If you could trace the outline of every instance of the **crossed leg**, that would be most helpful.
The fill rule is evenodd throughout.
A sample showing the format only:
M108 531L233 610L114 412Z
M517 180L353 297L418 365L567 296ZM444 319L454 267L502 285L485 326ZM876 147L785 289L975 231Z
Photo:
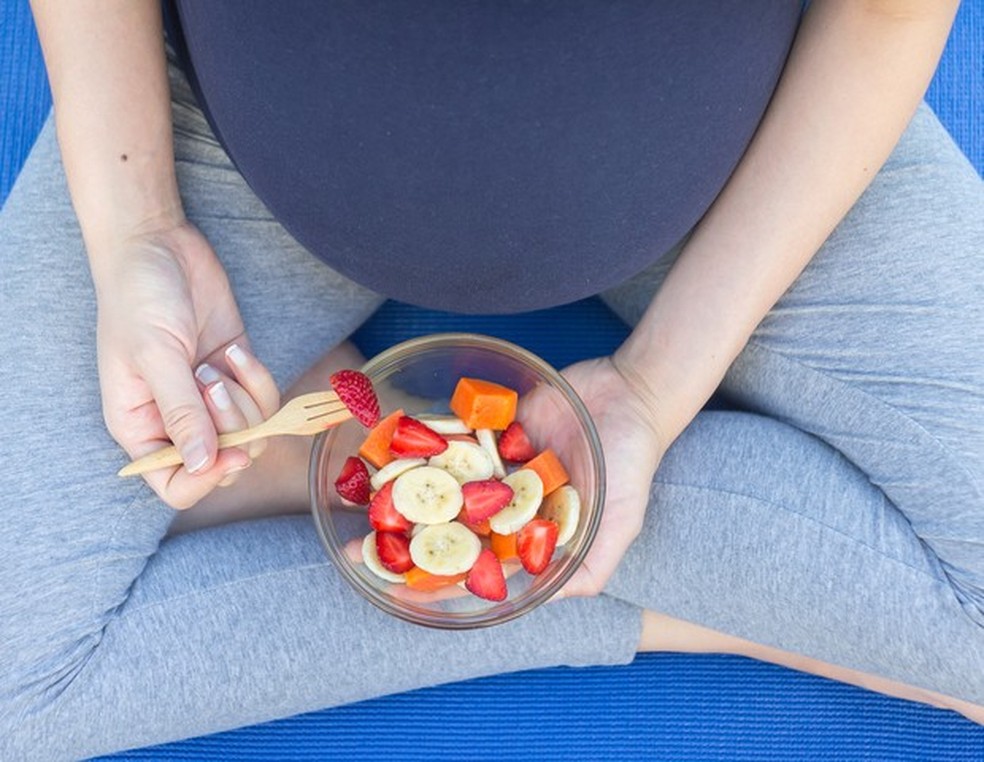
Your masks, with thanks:
M624 601L758 645L730 644L754 655L892 692L890 681L910 687L904 695L948 703L961 699L960 710L980 721L984 694L984 370L981 351L984 323L984 184L925 107L919 111L885 168L791 289L765 319L727 375L720 390L736 411L702 413L672 448L656 476L647 523L606 591ZM668 259L609 295L606 300L629 322L636 321L671 264Z
M53 129L48 122L0 216L0 322L5 328L0 370L8 392L0 397L0 497L0 758L6 760L84 757L202 734L420 686L533 667L630 661L639 642L640 611L611 598L562 602L492 630L458 633L424 630L385 615L360 598L328 562L309 516L283 516L231 523L168 537L175 514L138 480L120 480L114 475L126 458L102 425L95 350L95 304L81 240L65 185ZM379 298L331 272L297 245L259 203L214 140L182 79L171 81L179 180L187 214L210 240L227 269L254 349L284 388L375 310ZM45 415L55 401L73 417Z

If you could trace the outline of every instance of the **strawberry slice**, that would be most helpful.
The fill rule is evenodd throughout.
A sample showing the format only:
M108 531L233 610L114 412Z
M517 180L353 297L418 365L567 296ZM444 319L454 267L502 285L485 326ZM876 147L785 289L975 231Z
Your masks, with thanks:
M490 549L483 549L468 574L465 581L465 587L475 595L484 599L494 601L503 601L507 596L507 588L502 566L495 554Z
M491 528L488 519L475 523L469 521L464 507L461 508L456 520L463 524L474 533L481 537L489 537L491 533Z
M542 519L533 519L520 529L517 538L517 552L524 569L531 574L540 574L551 561L555 549L559 531L558 525L554 522Z
M378 532L396 532L407 533L414 525L395 509L392 498L394 481L389 481L373 496L370 502L368 512L368 519L371 526Z
M519 421L513 421L499 436L498 445L499 453L503 459L512 462L525 462L531 459L536 455L536 451Z
M355 504L364 505L370 501L370 477L365 463L358 457L352 456L347 458L334 484L337 492L341 497Z
M370 379L364 374L356 370L344 369L333 374L330 378L330 383L333 390L355 418L368 428L372 428L379 420L380 414L379 403Z
M509 485L495 479L467 482L461 487L464 503L464 510L469 524L478 524L497 513L510 503L515 492Z
M377 552L380 561L385 568L397 574L401 574L410 570L414 566L410 553L410 542L404 533L384 531L376 533L376 544Z
M439 434L421 422L409 416L402 416L399 420L390 445L390 451L398 457L407 458L430 457L444 451L448 446L447 441Z

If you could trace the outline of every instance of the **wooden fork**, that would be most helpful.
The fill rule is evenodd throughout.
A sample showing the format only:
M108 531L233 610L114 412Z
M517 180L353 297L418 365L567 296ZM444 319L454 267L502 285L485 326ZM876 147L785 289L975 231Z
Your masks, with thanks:
M337 425L351 418L352 414L334 392L314 392L297 397L291 400L265 422L247 429L220 435L218 439L219 449L236 446L276 435L291 435L310 436ZM153 452L128 464L118 472L118 476L124 477L142 474L157 469L181 464L182 460L177 448L172 445Z

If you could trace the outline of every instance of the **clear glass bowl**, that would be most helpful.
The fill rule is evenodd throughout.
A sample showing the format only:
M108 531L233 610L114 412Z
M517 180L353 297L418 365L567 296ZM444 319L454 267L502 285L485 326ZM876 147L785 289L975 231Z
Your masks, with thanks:
M508 598L500 603L484 600L455 585L430 594L381 580L360 563L353 562L351 552L370 530L365 507L346 505L335 492L334 483L346 458L356 453L367 432L354 420L319 435L314 442L310 466L310 488L314 521L331 560L351 585L365 598L386 612L416 624L447 629L467 629L494 625L514 619L546 601L562 587L583 560L597 532L604 501L604 465L600 441L585 406L564 378L540 358L511 343L478 334L453 333L425 336L396 345L371 359L362 370L373 380L383 416L401 407L407 415L449 413L448 402L459 377L470 376L492 381L517 390L520 396L518 419L524 422L537 449L552 447L561 458L581 499L581 514L575 536L556 552L546 571L533 577L520 568L508 569Z

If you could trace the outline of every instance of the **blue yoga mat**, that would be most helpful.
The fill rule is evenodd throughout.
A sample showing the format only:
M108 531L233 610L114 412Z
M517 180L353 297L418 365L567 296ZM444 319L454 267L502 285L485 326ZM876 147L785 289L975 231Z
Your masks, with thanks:
M955 715L735 656L641 655L630 667L544 670L482 679L408 693L106 758L114 760L438 760L764 760L984 760L984 730ZM628 331L598 300L590 300L528 315L489 318L453 316L388 302L354 337L364 352L371 355L402 339L437 331L468 330L500 336L530 348L557 366L610 352ZM50 107L50 98L26 0L1 0L0 5L0 201L1 205ZM942 63L927 98L980 173L984 170L984 0L965 0Z

